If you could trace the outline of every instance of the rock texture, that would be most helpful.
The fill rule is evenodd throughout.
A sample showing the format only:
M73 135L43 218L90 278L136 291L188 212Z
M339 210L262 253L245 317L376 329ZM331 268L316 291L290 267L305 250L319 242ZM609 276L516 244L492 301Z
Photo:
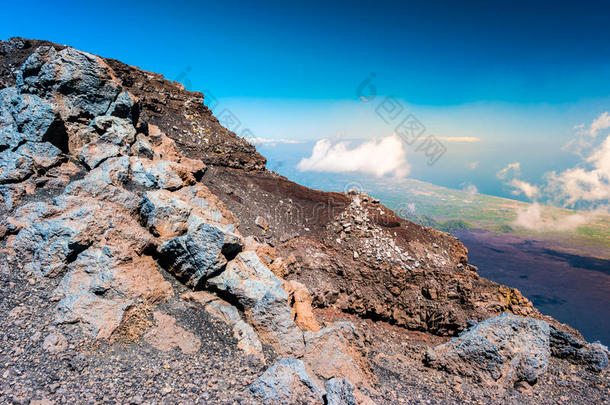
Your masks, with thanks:
M265 161L249 143L222 127L203 104L203 96L153 74L115 61L47 42L14 38L0 44L0 307L6 320L0 333L0 360L5 366L0 396L16 404L39 401L147 403L173 402L354 404L419 402L474 402L498 400L526 403L529 395L544 399L547 392L561 392L568 402L586 398L593 402L607 401L607 348L587 343L568 327L540 314L518 291L480 278L468 262L465 247L448 235L403 220L369 196L358 192L330 193L308 190L264 169ZM556 377L581 375L585 378L563 386ZM522 382L532 387L524 393Z
M428 352L427 361L429 365L455 373L474 378L479 381L491 384L499 383L505 385L513 385L520 381L525 381L533 385L537 380L547 369L550 356L549 325L542 321L505 314L499 317L489 319L476 325L464 332L460 336L445 344L439 346Z

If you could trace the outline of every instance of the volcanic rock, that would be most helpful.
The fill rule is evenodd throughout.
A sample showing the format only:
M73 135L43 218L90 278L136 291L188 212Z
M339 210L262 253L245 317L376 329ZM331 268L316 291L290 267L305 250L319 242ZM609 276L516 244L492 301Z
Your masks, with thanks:
M0 396L16 403L44 397L57 402L165 402L314 403L482 402L543 403L556 391L569 402L607 402L607 349L600 344L587 344L573 329L539 313L518 291L483 279L468 262L466 247L449 235L405 221L374 199L361 193L328 193L307 189L265 169L265 161L248 142L222 126L203 103L203 95L132 66L48 42L15 38L0 44L0 309L7 314L0 332L0 359L5 368L0 384ZM533 401L511 387L530 383Z

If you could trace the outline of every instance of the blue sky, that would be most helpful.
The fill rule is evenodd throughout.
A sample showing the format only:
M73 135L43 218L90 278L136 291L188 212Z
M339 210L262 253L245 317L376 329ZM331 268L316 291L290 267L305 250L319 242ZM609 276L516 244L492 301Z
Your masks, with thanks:
M599 1L564 2L474 1L446 2L363 1L335 2L298 1L290 3L277 1L247 2L224 1L204 2L107 2L103 3L30 1L5 4L0 37L19 36L52 40L164 74L169 79L179 78L194 90L210 89L225 107L229 107L257 137L314 140L322 138L366 139L390 136L393 130L380 121L373 107L357 100L356 87L373 71L379 96L394 95L423 122L429 132L442 137L477 137L481 141L475 144L450 143L444 160L432 167L419 163L417 156L409 156L413 177L456 188L465 181L477 185L482 192L507 196L508 190L494 177L497 170L513 161L521 161L524 179L536 183L548 170L562 170L576 163L574 156L561 148L574 136L574 125L588 123L610 108L610 3ZM478 161L476 170L468 166Z
M29 1L11 3L6 7L0 33L5 38L14 35L50 39L166 74L170 79L191 65L193 87L213 87L219 97L289 98L302 99L351 99L355 84L372 71L377 73L382 86L418 105L447 105L485 100L521 103L564 103L608 96L610 81L610 30L607 23L610 7L607 2L490 2L486 1L434 2L373 1L325 2L240 2L230 1L198 2L106 2L102 3Z

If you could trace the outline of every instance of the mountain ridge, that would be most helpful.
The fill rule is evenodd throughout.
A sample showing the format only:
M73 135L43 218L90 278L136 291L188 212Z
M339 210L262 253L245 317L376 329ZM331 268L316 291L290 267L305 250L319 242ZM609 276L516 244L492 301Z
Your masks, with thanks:
M22 328L39 333L40 344L27 347L18 334L19 350L2 349L13 383L2 387L16 402L46 395L59 400L78 394L83 370L95 370L92 357L108 366L98 353L133 352L122 360L156 374L147 359L167 360L167 354L180 353L179 361L163 370L163 381L172 381L160 391L149 382L136 394L152 400L165 396L197 398L204 394L171 373L179 368L202 382L221 374L221 385L232 389L205 391L213 401L334 403L395 402L399 397L414 398L426 393L418 376L428 375L436 381L430 389L448 401L455 390L446 386L451 374L469 389L459 394L463 401L490 396L518 401L530 395L541 396L558 383L545 373L550 366L566 372L572 363L588 372L584 391L568 386L564 390L569 400L584 395L603 398L604 392L589 381L607 381L607 348L585 342L575 330L539 313L518 291L478 277L461 242L446 234L406 221L368 195L359 192L329 193L307 189L264 169L265 160L249 143L222 127L203 103L203 95L131 66L48 42L13 38L0 44L0 78L2 101L0 176L2 191L3 307L10 319L9 334ZM203 352L223 363L225 351L239 361L245 372L234 374L226 367L190 370L189 355L200 359ZM56 354L55 366L63 377L54 393L41 390L49 370L35 368L44 352ZM398 370L409 365L399 376L417 375L410 385L397 387L387 370ZM205 339L218 322L226 324L217 331L233 338ZM433 345L459 334L464 346ZM27 372L16 372L18 355L33 354L23 367ZM93 395L114 396L103 387L94 384ZM392 330L393 342L384 343L383 330ZM61 388L62 380L74 384L69 392ZM108 377L110 368L94 371ZM134 388L114 393L121 398ZM498 333L506 337L495 343L493 336ZM127 350L115 345L127 341Z

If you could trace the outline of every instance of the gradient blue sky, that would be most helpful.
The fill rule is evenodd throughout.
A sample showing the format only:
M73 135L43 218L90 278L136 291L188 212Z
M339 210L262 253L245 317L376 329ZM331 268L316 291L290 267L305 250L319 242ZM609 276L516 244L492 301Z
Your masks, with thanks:
M203 2L95 2L31 1L5 3L0 38L15 36L48 39L164 74L169 79L181 78L193 90L210 89L223 104L230 107L257 136L314 140L342 133L348 138L364 138L390 135L371 109L356 100L355 87L373 71L379 93L396 95L413 110L430 131L439 136L475 136L482 139L481 144L452 146L444 163L431 168L414 163L413 176L440 184L457 187L460 180L478 184L481 191L502 195L501 185L493 180L494 171L512 161L521 160L525 178L533 183L548 169L562 170L575 160L560 147L572 138L574 124L588 123L610 107L610 3L601 1L559 2L480 1L430 2L379 1L293 2L268 1L258 2L225 1ZM472 161L482 162L477 171L464 168Z

